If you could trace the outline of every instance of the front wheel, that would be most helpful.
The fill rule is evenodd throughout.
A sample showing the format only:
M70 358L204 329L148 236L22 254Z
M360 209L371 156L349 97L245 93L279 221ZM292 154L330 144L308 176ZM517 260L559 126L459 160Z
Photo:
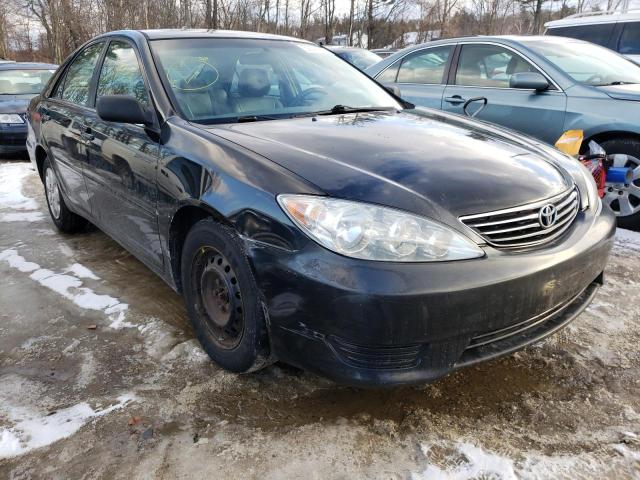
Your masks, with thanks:
M45 191L49 213L53 222L58 229L65 233L75 233L83 229L87 223L86 219L72 212L67 206L61 193L56 173L52 168L48 158L45 158L43 166L43 175Z
M255 280L240 240L233 230L223 226L210 218L199 221L189 232L183 247L181 267L181 276L183 293L189 317L201 344L212 360L226 370L239 373L257 370L269 363L268 338L265 322L265 316Z
M614 154L614 167L624 167L631 168L633 172L633 178L631 184L618 184L607 182L603 202L609 205L616 214L618 227L640 229L640 141L629 138L621 138L601 142L601 145L608 155Z

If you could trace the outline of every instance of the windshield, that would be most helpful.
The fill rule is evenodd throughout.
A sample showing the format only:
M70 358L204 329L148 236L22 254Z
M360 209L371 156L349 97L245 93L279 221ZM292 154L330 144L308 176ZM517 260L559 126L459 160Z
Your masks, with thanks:
M381 61L382 57L370 51L366 50L345 50L343 51L337 51L336 53L347 61L361 70L364 70L373 65Z
M245 120L253 116L255 120L280 118L328 111L337 107L392 109L401 107L389 93L366 76L323 48L309 44L290 41L243 39L206 39L159 40L151 42L152 50L164 82L184 116L189 120L202 123L221 123ZM344 112L345 108L336 109L336 113Z
M48 69L37 70L33 69L12 69L10 70L0 70L0 95L35 95L39 94L55 71Z
M598 86L633 83L632 84L640 83L640 67L632 62L608 49L593 44L561 38L562 41L549 41L533 40L524 42L527 46L566 73L574 80L585 85Z

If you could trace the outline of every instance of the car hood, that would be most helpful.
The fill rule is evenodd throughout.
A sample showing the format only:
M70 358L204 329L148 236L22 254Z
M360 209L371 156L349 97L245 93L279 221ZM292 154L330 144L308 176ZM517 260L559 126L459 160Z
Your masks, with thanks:
M624 85L613 85L598 87L597 88L605 93L612 98L621 100L640 101L640 84L626 84Z
M517 141L506 134L501 136L479 122L471 122L461 117L425 110L416 114L405 111L350 114L236 124L207 128L213 133L262 155L302 177L331 196L387 205L440 219L507 208L547 198L566 190L572 183L571 177L532 144Z
M0 113L25 113L31 96L7 95L0 95Z

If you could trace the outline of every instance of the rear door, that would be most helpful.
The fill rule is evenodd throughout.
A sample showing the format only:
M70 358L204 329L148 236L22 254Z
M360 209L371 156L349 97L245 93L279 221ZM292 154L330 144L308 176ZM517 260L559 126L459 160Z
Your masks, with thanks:
M538 138L553 145L563 132L564 119L566 108L566 95L551 81L549 90L542 92L510 88L509 81L512 74L523 72L542 72L529 61L512 49L497 44L469 43L461 45L457 63L450 76L451 84L445 88L442 106L444 110L459 114L464 114L463 107L465 101L473 98L482 97L487 98L487 106L477 114L477 118L504 126ZM470 105L468 110L472 112L479 107Z
M87 160L86 142L84 138L84 122L86 113L90 111L91 88L97 64L106 42L99 42L90 45L78 53L58 82L51 96L41 104L38 111L42 117L41 134L52 158L53 169L57 171L59 182L69 202L75 209L87 215L91 213L86 186L83 176L84 166Z
M376 77L377 81L390 86L397 86L400 90L402 98L418 106L440 109L442 104L442 99L448 67L455 45L451 44L431 47L413 51L384 70Z
M158 140L154 132L140 125L113 123L101 120L93 108L86 116L87 147L89 152L85 173L88 189L91 194L92 210L100 226L148 264L158 267L162 265L163 260L159 239L156 209L157 196L156 177L159 148ZM134 46L126 40L116 39L109 42L96 82L96 102L102 95L132 95L146 108L151 108L151 96Z

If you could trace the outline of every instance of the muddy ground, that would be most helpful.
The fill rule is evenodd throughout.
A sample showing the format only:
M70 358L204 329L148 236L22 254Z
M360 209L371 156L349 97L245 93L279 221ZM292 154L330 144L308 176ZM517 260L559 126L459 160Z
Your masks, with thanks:
M517 478L640 478L640 234L620 230L606 274L607 283L587 312L564 331L515 355L452 374L432 385L379 391L345 388L308 373L277 364L257 373L241 376L225 373L209 361L194 339L180 297L113 241L96 229L70 237L56 232L48 217L41 184L27 162L0 162L0 479L135 478L348 479Z

